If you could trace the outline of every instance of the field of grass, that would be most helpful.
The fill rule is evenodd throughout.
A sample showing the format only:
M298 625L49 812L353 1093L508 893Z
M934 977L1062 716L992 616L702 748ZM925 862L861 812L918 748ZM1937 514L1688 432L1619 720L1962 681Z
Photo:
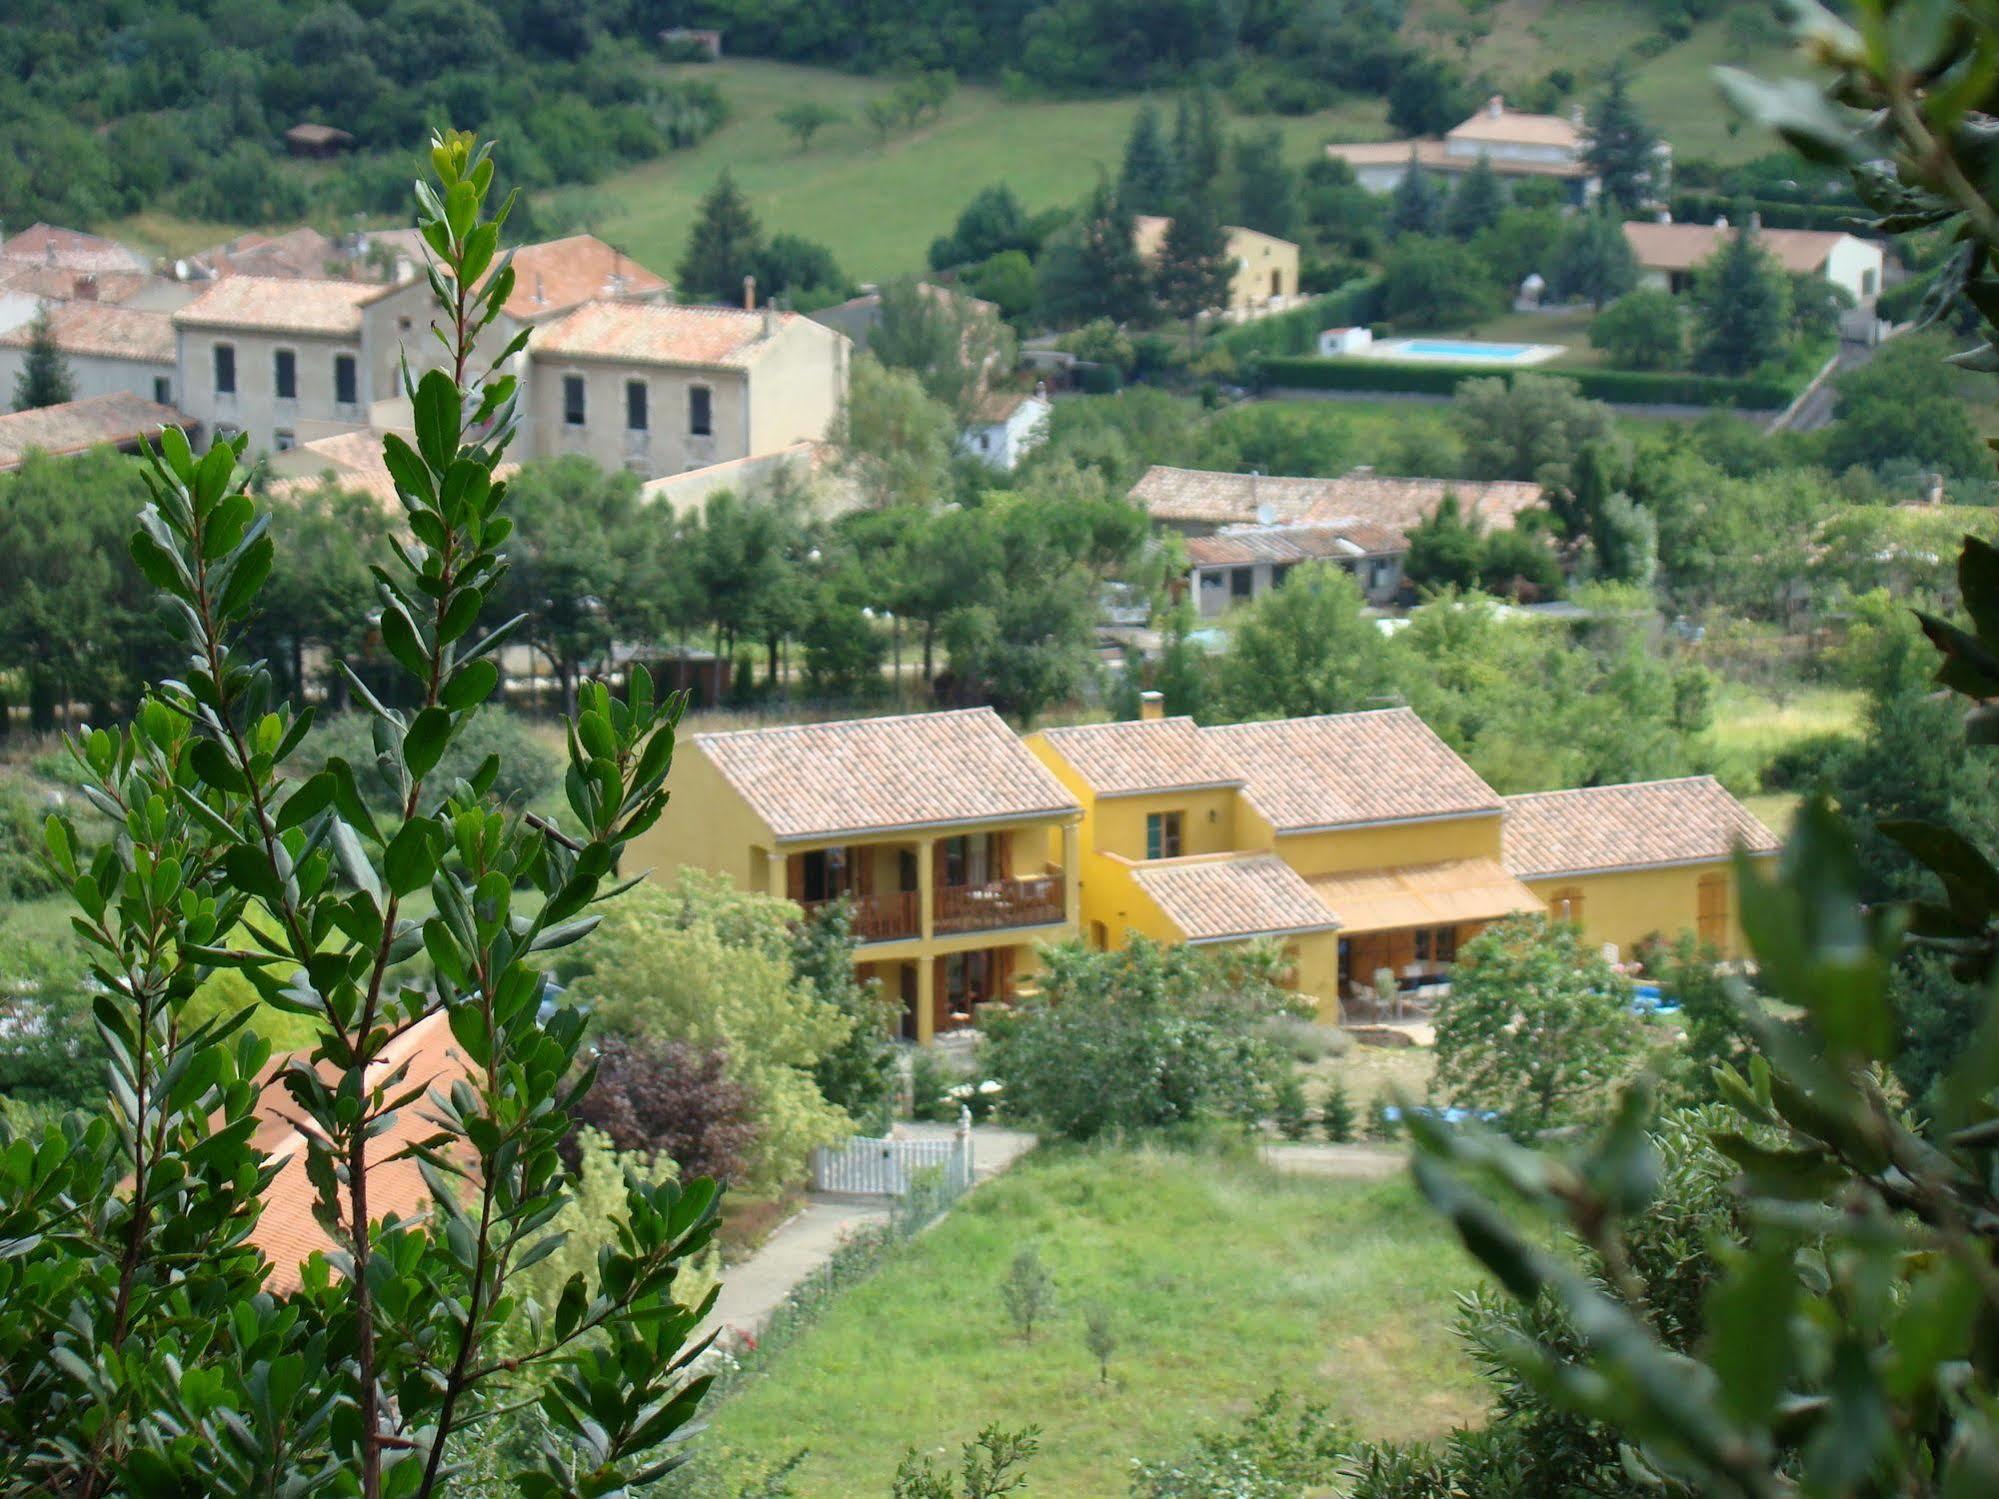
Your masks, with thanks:
M769 233L794 232L827 244L850 277L875 280L924 269L929 242L950 230L959 210L982 187L1005 181L1031 213L1074 201L1087 192L1101 171L1114 174L1138 101L1134 96L1073 101L1006 98L997 88L961 86L936 121L881 139L861 117L867 101L892 91L894 81L753 59L668 69L716 81L729 102L730 121L700 146L629 170L581 194L580 201L601 206L601 221L590 224L643 262L669 275L683 251L694 208L724 167L732 171ZM1360 101L1335 111L1274 121L1285 134L1291 159L1301 165L1327 140L1375 138L1386 133L1382 102ZM786 103L814 97L846 115L801 151L774 118Z
M1758 690L1736 683L1724 683L1718 693L1709 741L1715 753L1715 773L1732 786L1745 790L1757 789L1763 769L1776 754L1800 740L1827 734L1858 734L1865 694L1849 689L1811 686L1787 694L1781 702Z
M1480 1414L1479 1389L1449 1332L1454 1294L1475 1282L1470 1264L1405 1181L1366 1184L1279 1177L1250 1158L1104 1149L1041 1152L977 1193L844 1298L761 1378L712 1414L715 1443L778 1458L811 1441L812 1450L796 1479L802 1495L882 1494L905 1447L955 1449L983 1425L1041 1425L1042 1452L1031 1467L1033 1492L1074 1496L1124 1495L1131 1456L1174 1454L1199 1426L1239 1417L1278 1380L1374 1437L1431 1436ZM1058 1309L1030 1343L1016 1337L998 1291L1014 1255L1032 1245L1057 1282ZM1110 1307L1118 1344L1106 1389L1082 1343L1083 1308L1094 1301Z

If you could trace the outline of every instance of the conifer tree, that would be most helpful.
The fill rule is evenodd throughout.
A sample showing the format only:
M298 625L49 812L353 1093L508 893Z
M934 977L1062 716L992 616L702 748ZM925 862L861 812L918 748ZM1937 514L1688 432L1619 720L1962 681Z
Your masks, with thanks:
M1602 195L1626 213L1637 211L1658 194L1662 184L1653 181L1657 141L1629 96L1627 71L1620 63L1611 73L1604 93L1591 105L1588 114L1585 159L1600 180Z
M1117 187L1118 202L1126 213L1162 214L1168 212L1177 192L1177 165L1156 108L1149 100L1141 105L1126 144Z
M1196 192L1183 200L1164 237L1154 269L1154 283L1158 300L1172 315L1188 320L1191 331L1197 333L1200 314L1227 304L1233 269L1226 236L1208 192Z
M1695 275L1696 328L1695 367L1704 372L1735 376L1746 374L1781 351L1789 328L1789 285L1780 266L1764 248L1745 207L1740 211L1734 233Z
M1283 161L1283 139L1274 125L1255 135L1237 140L1234 151L1239 222L1245 226L1283 239L1294 235L1298 213L1298 174Z
M1427 174L1422 171L1412 148L1407 170L1397 183L1390 200L1389 217L1391 232L1396 235L1433 233L1438 227L1443 205Z
M763 236L757 217L726 168L699 206L686 251L678 267L679 289L683 296L736 304L742 299L744 278L755 273Z
M1506 205L1505 191L1487 155L1481 154L1471 169L1461 177L1451 195L1445 214L1445 228L1451 236L1462 241L1468 241L1497 222Z
M23 368L17 378L14 393L14 410L28 410L66 403L75 398L71 371L54 333L49 303L44 303L33 320Z

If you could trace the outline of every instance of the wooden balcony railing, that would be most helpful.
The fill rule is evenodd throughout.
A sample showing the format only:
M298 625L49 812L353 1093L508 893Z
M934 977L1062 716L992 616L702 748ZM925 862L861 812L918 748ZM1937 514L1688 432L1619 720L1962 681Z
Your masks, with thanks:
M852 908L853 936L857 943L865 943L908 939L920 936L920 896L916 891L845 896ZM809 911L834 903L829 901L809 901L802 904Z
M938 934L986 930L1060 922L1064 917L1064 889L1060 874L997 881L975 886L945 886L936 891L933 927Z

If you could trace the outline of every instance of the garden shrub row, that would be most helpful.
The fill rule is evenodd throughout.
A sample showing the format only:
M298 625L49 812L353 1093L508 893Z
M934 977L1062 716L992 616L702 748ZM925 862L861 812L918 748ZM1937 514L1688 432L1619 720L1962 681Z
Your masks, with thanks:
M1544 367L1525 372L1555 376L1574 382L1584 396L1613 404L1733 407L1750 410L1775 410L1787 406L1797 391L1786 381L1762 378L1740 379L1691 373L1552 369ZM1264 358L1258 376L1265 387L1367 391L1448 396L1465 380L1495 378L1511 381L1521 371L1487 366L1282 356Z
M1214 338L1214 345L1241 359L1252 356L1291 356L1316 354L1318 334L1329 327L1369 324L1378 321L1381 295L1379 277L1367 277L1318 297L1302 307L1226 329Z

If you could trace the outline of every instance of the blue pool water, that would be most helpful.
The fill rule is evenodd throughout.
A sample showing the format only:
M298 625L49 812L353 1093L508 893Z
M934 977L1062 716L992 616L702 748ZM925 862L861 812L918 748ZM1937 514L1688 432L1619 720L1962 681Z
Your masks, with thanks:
M1533 345L1424 339L1410 339L1397 344L1397 351L1425 358L1504 361L1518 359L1535 349Z

